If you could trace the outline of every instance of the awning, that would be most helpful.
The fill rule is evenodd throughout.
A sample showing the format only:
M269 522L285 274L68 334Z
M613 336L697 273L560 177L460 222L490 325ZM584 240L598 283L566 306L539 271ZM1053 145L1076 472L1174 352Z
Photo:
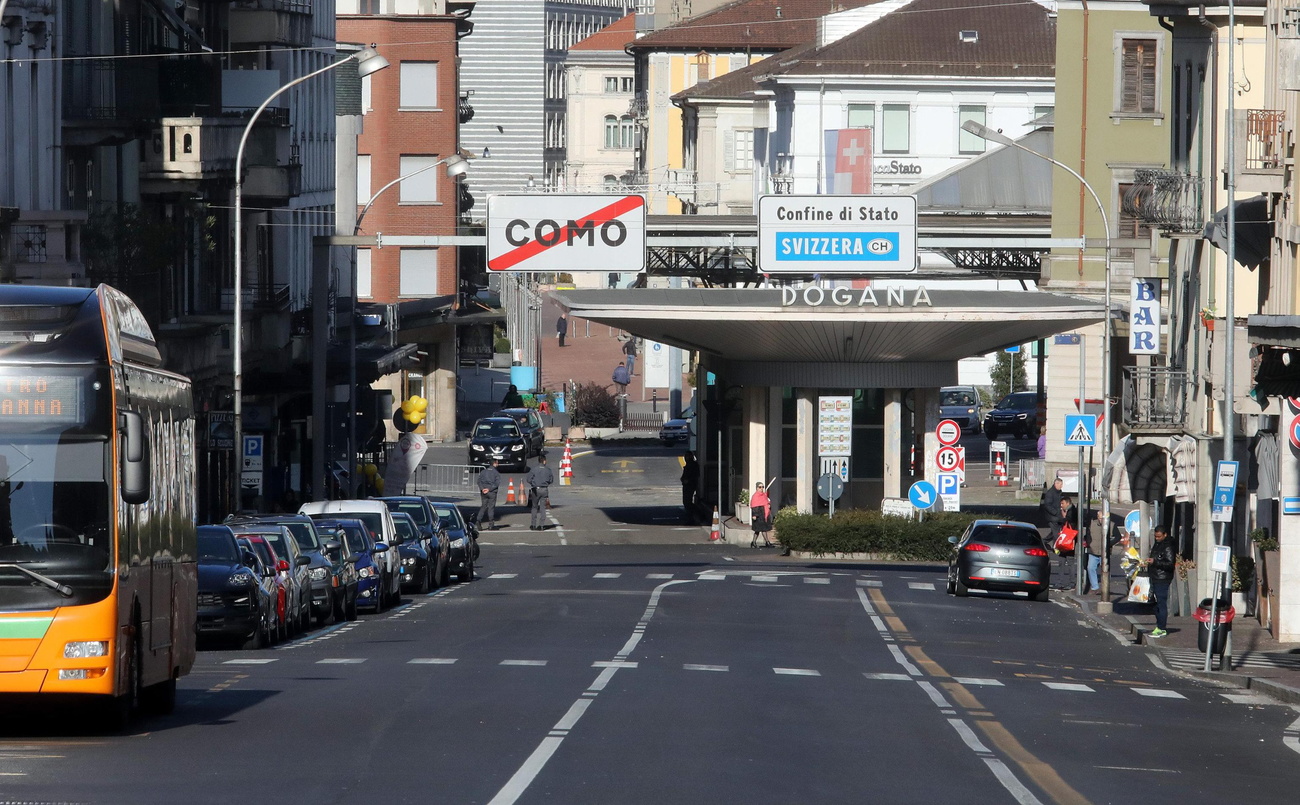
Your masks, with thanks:
M1253 270L1269 260L1270 242L1273 235L1273 222L1268 205L1268 199L1264 194L1235 202L1235 241L1234 246L1236 262ZM1226 253L1228 248L1227 227L1228 208L1224 207L1215 214L1213 220L1205 226L1203 236L1215 246Z
M1166 465L1166 451L1154 444L1137 444L1131 436L1125 436L1105 460L1101 478L1102 493L1111 504L1125 503L1129 504L1139 501L1153 502L1163 500L1166 495L1168 469Z
M415 356L419 346L415 344L403 344L393 347L374 345L359 345L356 349L356 377L359 385L367 385L384 376L398 371L406 366L406 361ZM349 368L346 350L331 351L328 370L333 377L346 379Z

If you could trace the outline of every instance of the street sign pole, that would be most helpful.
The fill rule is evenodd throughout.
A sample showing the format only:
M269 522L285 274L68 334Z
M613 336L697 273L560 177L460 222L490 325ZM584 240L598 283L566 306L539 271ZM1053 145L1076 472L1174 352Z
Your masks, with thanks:
M1076 523L1077 533L1075 543L1076 575L1076 595L1083 595L1085 581L1084 566L1086 560L1084 546L1084 523L1086 504L1085 496L1086 486L1084 475L1084 449L1081 445L1078 449L1078 502L1076 506Z
M1219 521L1219 525L1216 547L1227 545L1227 529L1232 517L1237 481L1238 462L1230 460L1222 460L1217 463L1214 494L1212 502L1212 519ZM1203 670L1208 673L1211 669L1214 645L1217 639L1217 629L1222 627L1217 623L1218 611L1218 603L1224 583L1224 572L1216 570L1213 577L1210 618L1208 625L1211 634L1207 642Z

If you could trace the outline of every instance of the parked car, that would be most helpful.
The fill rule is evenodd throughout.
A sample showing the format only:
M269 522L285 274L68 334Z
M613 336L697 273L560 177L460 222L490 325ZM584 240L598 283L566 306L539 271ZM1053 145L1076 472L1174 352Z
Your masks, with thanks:
M456 571L458 582L470 582L474 575L474 566L479 556L478 533L476 524L467 521L453 502L438 500L428 500L430 505L441 522L450 543L449 566Z
M948 567L947 592L963 598L972 588L1005 592L1025 591L1037 601L1047 601L1050 593L1050 558L1039 531L1035 526L1022 522L980 519L973 522L960 537L955 536L948 538L953 547Z
M687 443L690 439L692 424L695 414L693 404L682 411L680 416L666 420L660 429L659 438L667 447Z
M1017 438L1037 437L1039 428L1039 398L1036 392L1022 391L1006 395L986 415L984 421L984 432L991 441L1003 434L1011 434Z
M544 451L545 440L544 427L539 415L535 410L527 408L510 408L495 411L492 417L510 417L515 421L528 444L529 457L535 457L541 455Z
M271 589L274 610L273 637L269 642L279 642L287 639L289 635L288 619L289 609L289 581L278 571L279 559L274 549L266 540L259 536L242 535L237 538L242 549L251 553L257 560L256 570Z
M948 386L940 389L939 398L941 417L956 422L961 428L963 432L967 431L980 432L983 419L982 403L978 390L973 386Z
M476 421L470 433L468 452L468 464L480 466L490 466L493 460L499 461L498 470L505 472L523 472L527 470L527 462L529 451L528 442L512 417L486 417Z
M359 584L357 565L360 556L348 546L345 533L340 529L318 529L327 558L331 563L331 575L336 587L334 618L336 622L353 621L357 619Z
M410 589L422 594L428 593L435 585L434 573L439 563L439 559L428 536L418 528L410 515L404 512L391 512L396 530L401 540L399 547L401 583L402 589Z
M336 611L338 603L335 599L338 587L335 569L324 553L320 538L310 518L296 514L271 514L267 515L241 516L227 518L227 524L252 523L271 523L285 526L295 538L302 553L310 559L309 572L311 587L310 601L312 614L318 625L323 623Z
M285 526L273 523L247 522L236 522L229 525L240 536L258 536L270 544L278 558L276 568L280 575L287 583L287 604L286 619L289 635L296 635L309 629L311 624L311 599L310 558L302 553L297 541Z
M321 516L355 518L361 520L369 530L372 538L376 543L394 549L390 551L376 551L377 557L376 563L381 569L383 583L381 589L382 604L385 609L400 603L400 586L401 582L399 546L400 538L397 534L387 505L384 501L371 499L345 499L304 503L300 508L300 513L310 516L314 520L319 520Z
M258 572L255 557L240 549L234 532L225 525L204 525L197 528L198 616L197 621L198 636L202 639L222 639L260 647L268 644L273 633L273 601L270 587Z
M450 539L442 522L427 499L419 494L374 498L385 502L392 514L403 512L410 516L422 533L429 538L436 561L436 566L432 583L433 588L445 586L450 583Z
M357 606L372 607L377 614L386 610L388 597L384 593L385 580L380 558L391 550L387 546L376 543L367 525L356 517L337 517L330 515L320 515L316 517L317 528L340 535L343 548L352 556L357 578L357 591L350 619L355 619Z

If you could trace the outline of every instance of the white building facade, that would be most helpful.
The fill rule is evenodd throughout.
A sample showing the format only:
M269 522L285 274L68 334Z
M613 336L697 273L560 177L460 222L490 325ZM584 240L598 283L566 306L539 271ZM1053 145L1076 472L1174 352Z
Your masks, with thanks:
M635 15L630 15L570 49L566 57L564 78L566 101L566 163L562 176L562 188L569 192L620 192L624 175L634 167L633 154L636 143L635 121L629 110L634 94L635 67L633 59L623 47L635 35Z

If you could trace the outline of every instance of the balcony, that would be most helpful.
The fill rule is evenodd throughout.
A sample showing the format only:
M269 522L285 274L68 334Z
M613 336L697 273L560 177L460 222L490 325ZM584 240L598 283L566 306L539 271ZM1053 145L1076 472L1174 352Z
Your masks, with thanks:
M1122 399L1122 422L1128 430L1135 433L1178 433L1184 430L1187 420L1186 392L1188 375L1187 371L1158 367L1126 367Z
M166 185L232 179L236 154L247 120L242 114L216 117L162 117L141 167L141 176L146 192L166 192ZM294 167L293 148L289 143L288 110L272 107L265 110L253 130L245 147L246 191L255 174L259 175L258 186L269 191L277 187L282 189L264 195L267 199L288 198L282 194L294 187L288 176L272 178L265 171L284 173L287 167Z
M458 103L458 123L463 124L470 122L473 118L475 114L475 110L469 101L472 91L466 91L461 93Z
M644 94L638 94L630 101L627 114L639 123L643 125L648 116L648 103Z
M1205 220L1203 209L1203 178L1184 172L1159 169L1137 169L1134 174L1134 181L1122 200L1122 211L1146 224L1168 233L1198 233L1204 228Z
M1265 193L1278 193L1283 192L1287 139L1285 112L1279 110L1252 109L1235 111L1233 136L1237 145L1235 152L1236 183L1238 191Z
M299 47L309 47L312 43L312 5L310 0L237 0L229 10L229 34L232 47L242 45L275 45Z

